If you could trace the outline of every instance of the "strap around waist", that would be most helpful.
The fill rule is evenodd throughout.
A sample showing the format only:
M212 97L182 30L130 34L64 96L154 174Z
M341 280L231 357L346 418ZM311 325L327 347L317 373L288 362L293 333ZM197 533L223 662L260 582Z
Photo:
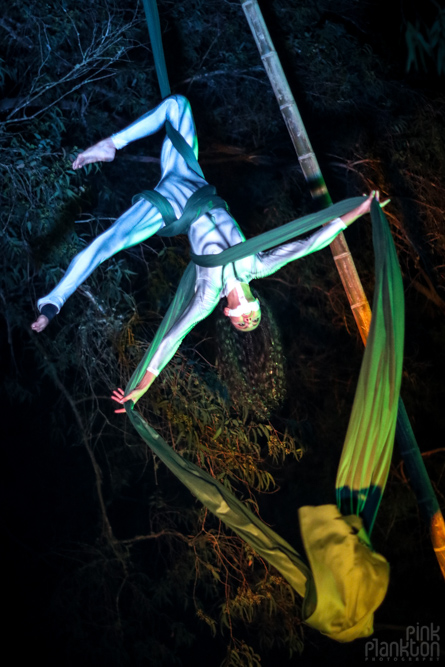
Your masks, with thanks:
M156 191L144 191L133 198L133 204L142 199L146 200L153 204L159 210L165 223L165 227L158 231L158 235L165 237L170 237L187 232L193 222L195 222L198 218L216 208L224 208L228 210L227 203L220 197L216 193L216 188L210 185L206 185L193 193L187 202L183 212L178 220L171 204L163 195Z

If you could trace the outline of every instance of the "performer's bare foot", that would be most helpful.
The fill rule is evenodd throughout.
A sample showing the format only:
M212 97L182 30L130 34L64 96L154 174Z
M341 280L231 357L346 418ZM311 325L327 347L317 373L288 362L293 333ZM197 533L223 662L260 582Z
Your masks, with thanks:
M86 165L97 162L109 162L114 160L116 149L111 139L112 138L106 138L79 154L72 165L73 169L78 169Z
M41 332L42 331L46 328L49 323L49 318L44 315L41 314L34 323L31 324L31 329L37 332Z

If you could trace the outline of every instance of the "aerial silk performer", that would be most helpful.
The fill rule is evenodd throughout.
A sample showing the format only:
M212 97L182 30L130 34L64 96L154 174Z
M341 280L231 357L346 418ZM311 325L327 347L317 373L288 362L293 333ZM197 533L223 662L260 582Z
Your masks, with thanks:
M186 99L178 95L170 97L129 127L81 153L73 164L74 169L93 162L114 160L116 150L165 126L167 134L161 153L161 179L154 190L141 193L132 207L73 260L61 282L37 303L41 314L31 328L41 332L80 283L105 259L156 234L170 236L187 231L191 247L191 261L182 278L174 298L152 342L125 390L116 389L112 398L123 407L115 411L126 412L137 430L154 452L200 501L273 565L303 598L303 621L342 643L372 633L374 611L384 598L388 582L388 563L373 551L369 536L386 479L391 457L401 373L401 343L403 339L403 293L396 256L387 224L376 197L350 199L246 241L226 206L204 178L197 162L197 142L191 110ZM177 454L133 407L176 352L184 336L225 297L224 315L230 319L232 326L246 337L262 325L261 306L248 287L251 279L266 277L288 263L328 245L337 234L371 208L376 256L376 285L372 324L337 481L338 505L299 508L299 523L306 552L305 558L249 510L234 494L202 469ZM289 241L318 227L317 231L303 241ZM372 508L367 518L364 506Z
M187 231L193 255L214 255L245 242L245 238L238 225L228 211L227 206L205 179L197 161L198 147L194 122L190 104L184 96L176 95L167 98L153 110L122 131L98 143L79 155L73 164L74 170L92 162L113 160L117 150L142 137L153 134L165 126L167 130L161 153L161 179L153 191L147 191L134 198L138 201L109 228L73 259L62 279L52 291L37 302L41 315L31 326L37 332L42 331L79 285L84 282L98 265L119 251L141 243L155 234L170 236ZM120 389L115 392L114 398L120 402L137 401L172 358L186 334L200 321L213 311L222 298L228 298L223 314L229 318L234 328L247 334L259 326L262 320L260 303L252 294L249 284L251 280L269 276L288 263L325 247L347 226L370 209L372 195L354 208L302 241L295 241L216 267L195 266L194 279L194 294L184 311L165 335L138 386L126 397Z

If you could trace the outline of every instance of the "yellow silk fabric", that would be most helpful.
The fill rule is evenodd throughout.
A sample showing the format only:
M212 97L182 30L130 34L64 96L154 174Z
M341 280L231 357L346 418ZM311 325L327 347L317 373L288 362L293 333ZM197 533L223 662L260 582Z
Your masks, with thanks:
M300 528L306 552L311 567L312 577L308 580L306 594L303 605L304 622L339 642L349 642L357 638L369 636L373 631L374 612L384 599L389 584L389 565L385 558L371 549L369 539L363 527L362 520L355 515L343 517L335 505L325 505L316 507L306 506L299 509Z

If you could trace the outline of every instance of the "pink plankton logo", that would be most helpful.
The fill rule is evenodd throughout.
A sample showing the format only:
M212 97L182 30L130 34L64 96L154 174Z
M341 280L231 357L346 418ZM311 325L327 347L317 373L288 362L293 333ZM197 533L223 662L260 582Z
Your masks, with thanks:
M365 660L371 662L383 662L387 661L396 662L435 662L439 661L440 655L440 626L436 626L432 623L427 625L408 626L405 631L405 637L395 641L382 641L376 638L366 642L365 647Z

